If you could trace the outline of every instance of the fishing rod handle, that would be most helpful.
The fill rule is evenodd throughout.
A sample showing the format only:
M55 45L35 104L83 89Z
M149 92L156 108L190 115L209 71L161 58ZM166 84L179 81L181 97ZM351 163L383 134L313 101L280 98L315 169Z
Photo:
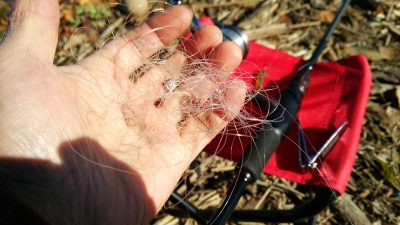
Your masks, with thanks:
M287 89L281 93L281 99L277 104L275 100L272 100L264 96L258 95L256 97L256 101L264 110L266 107L270 108L270 114L265 118L270 123L264 123L263 126L259 129L251 143L245 152L241 162L242 169L246 171L252 175L253 180L257 180L262 172L266 164L272 155L279 146L283 137L287 134L296 116L300 106L300 103L306 88L301 84L308 85L308 81L297 81L295 78L289 85Z

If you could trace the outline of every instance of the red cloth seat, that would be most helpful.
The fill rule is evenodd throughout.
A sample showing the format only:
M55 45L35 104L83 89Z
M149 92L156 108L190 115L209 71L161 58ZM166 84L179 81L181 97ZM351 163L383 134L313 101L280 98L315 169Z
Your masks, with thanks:
M311 83L303 99L298 115L301 125L309 139L309 150L312 151L321 147L328 138L344 121L348 121L348 127L331 152L322 160L322 164L315 170L301 168L298 161L297 128L295 124L279 148L273 155L264 169L265 173L281 177L301 184L310 185L326 186L340 193L344 192L351 173L356 156L371 84L372 78L371 72L366 58L362 56L355 56L335 62L325 62L317 63L311 75ZM256 75L261 68L266 71L266 80L264 80L264 87L276 83L281 90L285 88L299 67L303 63L301 59L273 49L251 42L249 46L249 53L244 62L240 65L239 70ZM249 137L238 137L222 134L217 137L207 146L205 150L236 161L240 159L244 150L251 141ZM253 110L256 106L249 102L245 107ZM254 79L244 80L250 85L254 85ZM221 149L221 139L225 143Z

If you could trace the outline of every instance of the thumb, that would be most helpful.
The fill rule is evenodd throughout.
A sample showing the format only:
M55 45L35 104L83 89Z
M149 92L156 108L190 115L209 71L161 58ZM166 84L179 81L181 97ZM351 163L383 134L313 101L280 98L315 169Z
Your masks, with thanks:
M46 61L53 62L54 55L57 44L58 36L59 16L60 18L59 5L58 0L16 0L11 18L10 19L10 25L9 32L4 43L12 47L14 51L22 53L26 57L35 58Z

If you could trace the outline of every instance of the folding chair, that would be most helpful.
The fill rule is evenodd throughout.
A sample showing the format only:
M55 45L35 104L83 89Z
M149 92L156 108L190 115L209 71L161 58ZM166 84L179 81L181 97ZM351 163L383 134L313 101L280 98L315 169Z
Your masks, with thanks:
M310 79L304 77L299 79L298 73L307 73L307 63L315 59L305 62L301 59L276 50L271 49L254 42L249 42L247 59L240 65L239 70L256 75L260 68L266 71L268 75L264 81L262 87L266 87L272 83L278 85L281 90L290 90L282 95L295 95L287 98L282 96L279 109L274 112L277 116L286 115L283 119L266 126L258 132L255 139L244 135L240 138L222 134L217 137L206 147L206 151L238 162L237 176L220 208L216 210L199 210L175 191L169 200L177 204L178 209L169 209L165 212L178 216L191 217L201 224L225 224L228 219L234 221L263 222L290 222L300 224L313 224L316 215L334 201L337 196L343 194L351 174L357 151L372 78L367 59L362 56L355 56L335 62L324 62L313 64L311 70ZM289 210L234 210L245 186L258 178L261 171L268 174L281 177L299 184L312 187L315 192L314 198ZM271 105L271 101L260 96L255 98L257 101L248 102L245 107L254 112L261 113L266 113ZM301 87L293 88L293 83L303 83L309 87L302 98ZM338 14L336 22L338 21L349 1L344 1L341 9ZM221 138L226 143L230 143L228 147L218 148ZM254 79L248 79L246 84L255 86ZM293 126L273 129L277 126L286 126L291 123ZM203 17L202 22L208 24L207 19ZM276 134L284 130L286 135ZM294 106L297 100L301 105ZM285 120L291 120L284 125ZM315 151L322 148L320 152Z

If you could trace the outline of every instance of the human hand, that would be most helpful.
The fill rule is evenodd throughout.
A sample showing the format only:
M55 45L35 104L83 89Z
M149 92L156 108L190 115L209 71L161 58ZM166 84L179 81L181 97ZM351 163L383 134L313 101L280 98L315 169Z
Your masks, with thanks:
M183 46L184 52L177 51L162 64L153 65L134 81L129 78L156 52L184 33L191 21L192 14L184 6L174 7L149 19L145 24L107 44L99 51L76 65L56 68L52 63L57 42L59 13L57 0L16 0L10 30L0 48L0 173L8 175L1 181L27 205L51 224L66 224L70 223L85 224L130 224L147 223L164 204L185 169L198 154L239 111L244 100L245 86L240 82L234 83L224 90L222 94L227 107L215 110L208 108L203 112L187 115L183 111L188 104L209 100L219 82L223 82L241 61L241 50L231 42L222 42L222 35L216 27L203 27ZM217 81L201 80L195 71L179 70L199 56L213 63L212 67L223 74ZM166 93L165 86L168 80L178 79L170 70L184 71L189 79L196 79L191 85L181 84L176 90ZM21 181L27 182L23 187Z

